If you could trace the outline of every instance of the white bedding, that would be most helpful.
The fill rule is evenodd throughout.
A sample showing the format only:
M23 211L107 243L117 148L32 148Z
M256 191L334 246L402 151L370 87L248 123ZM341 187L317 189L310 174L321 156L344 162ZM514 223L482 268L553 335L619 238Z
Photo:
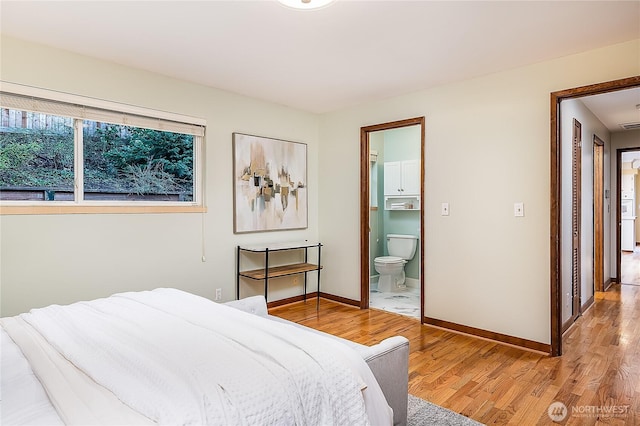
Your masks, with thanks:
M366 363L350 349L340 343L285 324L275 323L175 289L159 289L151 292L125 293L108 298L61 307L55 305L1 321L3 326L21 347L64 422L71 424L157 423L164 424L367 424L392 424L392 414ZM3 407L2 423L5 424L6 407ZM115 410L114 401L122 407Z
M21 424L54 426L63 424L50 402L45 392L20 350L0 326L0 354L1 358L0 399L0 425L17 425Z

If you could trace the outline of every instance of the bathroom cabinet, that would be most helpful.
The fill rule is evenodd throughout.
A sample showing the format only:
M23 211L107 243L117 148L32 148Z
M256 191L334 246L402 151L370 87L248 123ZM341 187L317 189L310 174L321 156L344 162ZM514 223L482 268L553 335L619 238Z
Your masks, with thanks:
M384 162L384 196L395 196L420 195L420 160L404 160L406 161Z
M264 297L268 302L268 294L269 280L275 278L293 275L303 274L304 278L304 286L303 297L306 302L307 290L307 272L317 271L317 296L316 307L319 307L320 288L321 252L322 243L312 242L302 241L304 242L295 242L277 243L258 245L241 245L237 246L237 260L236 295L237 299L240 299L240 287L241 277L264 282ZM276 265L272 266L270 263L270 254L285 251L298 251L303 253L304 260L301 262L294 262L282 265ZM242 263L243 253L255 253L262 256L262 268L244 270L241 265ZM309 250L317 250L317 263L309 263Z
M384 162L384 210L420 210L420 160L404 160L406 161Z

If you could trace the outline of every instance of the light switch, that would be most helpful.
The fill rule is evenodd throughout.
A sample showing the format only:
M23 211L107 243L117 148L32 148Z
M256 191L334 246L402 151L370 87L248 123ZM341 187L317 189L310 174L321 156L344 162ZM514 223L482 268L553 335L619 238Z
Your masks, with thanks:
M514 204L514 216L517 217L524 217L524 205L522 202L518 202Z
M441 215L444 216L448 216L449 214L449 203L442 203L441 206Z

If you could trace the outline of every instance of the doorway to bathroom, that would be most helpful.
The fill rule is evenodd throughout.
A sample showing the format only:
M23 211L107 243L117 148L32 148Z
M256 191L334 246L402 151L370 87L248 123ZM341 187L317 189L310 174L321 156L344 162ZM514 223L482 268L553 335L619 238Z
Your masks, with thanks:
M416 318L423 322L424 290L423 268L424 262L424 211L423 207L424 193L424 145L425 123L424 117L410 119L370 126L361 128L361 237L361 308L376 308Z

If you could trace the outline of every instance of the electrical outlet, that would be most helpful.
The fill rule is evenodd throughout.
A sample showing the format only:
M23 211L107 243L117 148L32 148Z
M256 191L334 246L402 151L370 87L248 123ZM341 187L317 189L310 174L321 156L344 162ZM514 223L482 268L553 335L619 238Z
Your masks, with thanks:
M293 279L293 283L294 285L298 285L299 283L299 278L298 276L294 276Z
M214 300L217 301L221 300L222 298L222 290L221 288L217 288L215 291L215 296Z

